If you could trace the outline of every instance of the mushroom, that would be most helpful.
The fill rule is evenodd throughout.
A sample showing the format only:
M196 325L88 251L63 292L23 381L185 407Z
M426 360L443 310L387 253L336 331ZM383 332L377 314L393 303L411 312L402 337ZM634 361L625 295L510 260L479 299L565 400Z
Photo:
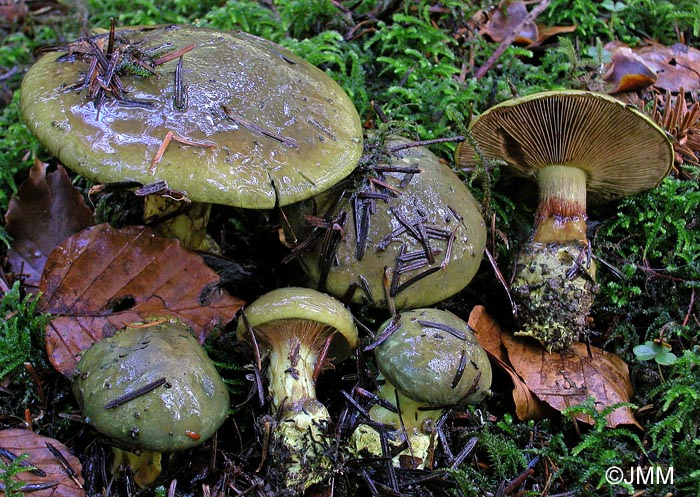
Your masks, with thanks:
M141 488L150 485L161 473L161 454L180 451L200 445L215 433L227 416L229 408L229 395L225 384L199 343L184 325L178 322L153 323L131 325L96 343L84 353L77 366L73 381L73 391L85 416L86 422L113 441L114 469L123 464L130 466L134 473L134 480Z
M324 454L324 442L330 418L327 408L317 399L315 387L316 375L324 365L343 361L358 344L358 334L351 313L338 301L330 296L312 289L290 287L273 290L263 295L245 308L237 329L238 339L254 341L270 361L267 367L268 387L272 410L271 417L263 417L261 424L272 423L269 456L273 463L269 467L269 477L278 490L287 489L291 496L302 492L309 486L322 481L330 474L331 462Z
M407 442L409 446L394 457L395 466L423 467L430 455L430 448L435 446L435 424L445 408L479 403L490 395L492 372L487 354L479 344L467 323L450 312L432 308L403 311L387 321L379 328L378 337L389 336L374 349L377 365L385 381L379 386L378 397L382 400L368 411L373 424L359 424L351 438L352 451L360 455L365 452L377 457L389 457L382 449L380 430L385 432L391 447L396 448Z
M587 319L597 287L595 283L595 265L589 255L590 248L586 233L587 203L596 205L655 187L669 172L673 164L673 148L665 132L642 112L607 95L584 91L569 90L543 92L507 101L488 109L471 124L471 132L485 160L502 159L508 172L515 176L536 182L540 194L532 235L516 258L513 291L522 327L516 334L535 337L550 351L567 349L588 326ZM460 144L456 153L459 167L473 167L480 160L471 146Z
M476 200L460 178L425 147L412 145L410 140L397 136L391 136L377 144L368 139L369 146L377 149L365 157L355 173L335 187L309 201L296 204L287 209L288 217L299 242L294 251L314 287L340 298L358 303L367 302L376 307L401 309L428 306L452 296L467 286L477 272L483 255L486 239L486 227Z
M259 209L269 209L306 199L331 187L352 172L362 151L362 128L356 109L341 87L320 70L275 43L241 32L219 31L186 26L124 28L116 31L112 45L108 34L96 35L59 48L68 53L48 52L29 69L22 83L20 105L24 121L37 139L69 169L98 182L138 182L162 193L183 192L191 202ZM184 225L184 231L206 224L195 220ZM194 237L190 247L197 248L204 237ZM206 207L198 216L204 220L210 211Z

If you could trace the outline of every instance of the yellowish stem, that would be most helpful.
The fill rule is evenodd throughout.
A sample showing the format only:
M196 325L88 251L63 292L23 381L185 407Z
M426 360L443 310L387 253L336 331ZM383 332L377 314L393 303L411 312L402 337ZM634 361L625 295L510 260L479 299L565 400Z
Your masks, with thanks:
M162 453L154 451L144 450L137 453L113 447L113 461L112 465L114 473L118 470L119 466L126 466L131 468L135 482L139 487L144 488L152 484L160 474L162 469L161 464Z
M210 216L211 204L194 202L190 205L175 201L156 195L146 195L144 203L144 219L147 223L153 220L158 221L153 226L154 231L160 236L179 239L184 247L191 250L218 252L219 250L214 241L207 236L206 230ZM157 220L165 217L164 221Z
M586 242L586 172L576 167L552 165L539 170L537 174L540 202L537 210L533 235L531 241L543 243L557 242L561 243L575 241Z

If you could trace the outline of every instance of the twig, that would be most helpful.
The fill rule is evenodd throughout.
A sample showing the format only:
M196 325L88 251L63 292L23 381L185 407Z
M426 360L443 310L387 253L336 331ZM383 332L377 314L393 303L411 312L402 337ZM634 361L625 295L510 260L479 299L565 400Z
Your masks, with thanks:
M517 36L522 30L526 24L532 22L548 7L552 0L541 0L539 4L535 7L518 23L504 39L499 46L482 66L477 69L474 76L476 80L480 80L490 69L504 52L513 42Z

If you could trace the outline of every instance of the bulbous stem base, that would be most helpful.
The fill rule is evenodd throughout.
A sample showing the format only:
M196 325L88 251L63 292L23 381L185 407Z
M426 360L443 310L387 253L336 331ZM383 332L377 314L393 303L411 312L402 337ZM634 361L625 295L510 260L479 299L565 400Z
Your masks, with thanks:
M534 243L527 244L518 256L516 262L517 269L512 288L513 296L518 306L518 317L522 327L514 334L522 336L530 336L540 341L549 352L567 350L588 328L588 316L598 289L595 279L595 262L588 259L588 248L585 244L573 242L565 244L552 243L548 244Z
M382 424L390 428L385 431L389 450L393 452L406 441L410 446L393 457L393 463L395 467L409 467L415 469L423 469L431 457L437 439L434 436L434 423L442 413L442 409L430 410L419 410L426 405L414 401L396 390L390 383L386 382L380 386L377 395L395 406L398 402L400 410L400 415L378 404L374 405L369 412L371 419L376 423ZM392 455L385 453L379 432L373 427L367 424L360 424L352 434L350 442L350 450L360 458L364 453L374 457L388 457Z

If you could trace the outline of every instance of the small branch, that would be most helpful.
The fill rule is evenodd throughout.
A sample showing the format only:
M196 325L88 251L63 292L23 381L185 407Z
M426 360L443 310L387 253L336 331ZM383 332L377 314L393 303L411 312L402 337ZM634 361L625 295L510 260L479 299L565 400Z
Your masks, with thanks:
M522 30L526 24L532 22L548 7L552 0L541 0L541 2L531 11L515 26L485 63L477 69L474 76L476 80L480 80L490 69L494 65L498 59L513 42L517 36Z

